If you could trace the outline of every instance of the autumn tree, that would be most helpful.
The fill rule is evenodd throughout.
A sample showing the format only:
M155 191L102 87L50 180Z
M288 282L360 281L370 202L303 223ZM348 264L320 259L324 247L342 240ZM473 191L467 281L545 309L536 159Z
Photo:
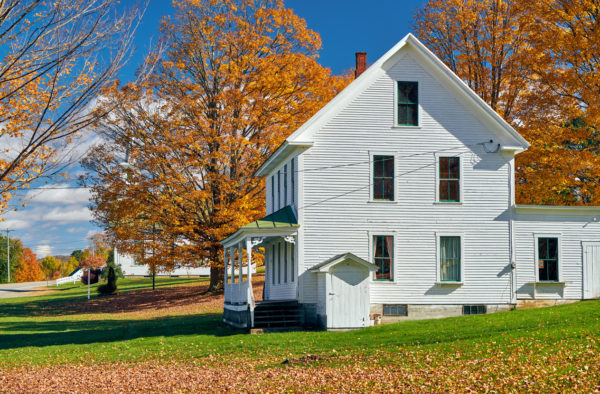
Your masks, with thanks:
M45 279L55 279L60 277L61 262L52 256L45 256L39 263L41 269L44 275Z
M597 156L599 141L597 136L599 107L598 72L599 49L598 0L575 2L565 0L545 1L523 0L432 0L416 13L415 27L421 39L458 75L495 110L533 145L526 152L517 155L517 202L522 203L565 204L600 204L600 167Z
M4 147L8 147L0 157L0 213L5 210L12 191L29 185L33 180L56 175L68 161L74 159L70 142L103 113L91 110L92 101L105 86L112 82L115 74L129 57L132 35L141 14L137 8L121 16L117 12L118 0L60 0L54 1L32 0L7 0L0 2L0 132Z
M111 117L103 120L100 128L111 141L92 152L84 164L95 175L91 178L94 216L103 225L120 251L131 254L154 270L171 268L175 265L211 264L211 290L222 289L224 273L220 241L245 224L264 215L264 183L253 175L262 162L299 126L340 91L349 81L350 77L335 77L315 60L321 43L317 33L308 29L305 22L279 1L269 0L186 0L176 2L177 15L163 22L161 30L165 52L148 83L142 86L131 85L107 92L108 105L116 108Z
M61 263L61 276L64 277L69 276L74 270L78 268L79 264L79 263L75 257L71 256L68 261L64 262Z
M21 257L20 266L15 273L15 282L22 282L41 281L45 279L44 273L42 271L37 261L37 257L30 248L24 248Z

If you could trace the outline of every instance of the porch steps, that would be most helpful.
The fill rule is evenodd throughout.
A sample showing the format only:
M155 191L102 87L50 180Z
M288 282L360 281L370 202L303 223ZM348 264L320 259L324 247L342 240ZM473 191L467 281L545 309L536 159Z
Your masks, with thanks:
M303 318L302 309L296 300L292 301L267 301L257 302L254 311L254 328L273 329L296 329L303 326Z

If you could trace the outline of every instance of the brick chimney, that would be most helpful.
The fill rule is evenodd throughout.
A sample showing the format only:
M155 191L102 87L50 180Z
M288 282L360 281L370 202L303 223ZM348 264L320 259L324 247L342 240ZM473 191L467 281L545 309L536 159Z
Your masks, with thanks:
M357 78L366 70L367 66L367 53L365 52L356 52L356 60L355 75L355 79Z

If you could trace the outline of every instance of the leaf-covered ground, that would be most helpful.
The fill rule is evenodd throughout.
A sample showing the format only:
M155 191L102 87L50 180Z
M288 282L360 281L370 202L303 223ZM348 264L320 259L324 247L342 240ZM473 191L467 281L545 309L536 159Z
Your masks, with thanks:
M205 294L207 283L203 281L165 280L153 293L143 281L124 282L120 296L87 300L81 298L82 288L67 289L64 294L0 302L0 392L82 392L283 391L539 391L573 391L590 392L600 390L600 301L591 301L557 307L426 321L412 321L348 332L300 332L248 335L220 327L221 296ZM258 277L256 296L260 298L260 281Z

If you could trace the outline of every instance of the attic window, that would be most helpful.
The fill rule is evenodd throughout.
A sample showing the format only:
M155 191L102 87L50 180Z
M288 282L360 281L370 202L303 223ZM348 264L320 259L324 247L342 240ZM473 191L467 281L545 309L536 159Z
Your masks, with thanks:
M418 82L412 82L398 81L397 86L398 95L397 100L398 100L397 117L397 124L400 126L419 126L418 117Z

